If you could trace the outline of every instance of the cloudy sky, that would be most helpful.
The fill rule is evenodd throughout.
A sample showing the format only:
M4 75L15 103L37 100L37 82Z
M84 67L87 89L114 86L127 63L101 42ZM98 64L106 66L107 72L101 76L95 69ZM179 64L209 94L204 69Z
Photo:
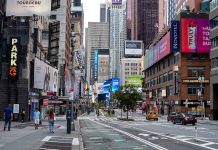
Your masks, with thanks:
M99 22L100 18L99 20L100 10L100 3L106 1L104 0L82 0L84 11L85 15L84 16L85 24L85 28L88 27L88 22Z

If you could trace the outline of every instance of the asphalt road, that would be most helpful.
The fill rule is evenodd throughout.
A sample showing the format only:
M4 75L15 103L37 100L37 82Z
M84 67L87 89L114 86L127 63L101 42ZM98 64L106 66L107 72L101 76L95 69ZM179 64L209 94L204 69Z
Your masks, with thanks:
M127 150L138 149L161 150L218 150L218 126L214 125L200 124L195 125L197 126L187 125L175 125L165 120L153 121L148 121L144 119L138 115L133 115L132 118L135 116L136 120L131 122L117 120L116 118L110 118L102 116L98 117L94 113L80 118L80 123L84 146L84 149L89 150L101 150L112 149Z

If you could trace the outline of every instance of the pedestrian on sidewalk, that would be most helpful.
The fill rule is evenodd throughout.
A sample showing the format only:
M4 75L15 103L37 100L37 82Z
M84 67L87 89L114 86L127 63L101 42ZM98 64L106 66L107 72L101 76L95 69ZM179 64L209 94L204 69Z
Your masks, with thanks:
M34 114L35 128L36 129L38 129L39 124L40 120L40 115L41 115L39 110L40 109L36 108Z
M54 133L54 125L55 115L53 111L51 110L48 116L49 126L50 133Z
M5 122L4 127L4 132L6 129L8 123L8 131L10 131L11 125L11 121L13 117L12 108L11 109L11 104L9 104L8 107L7 106L4 110L4 118Z
M23 124L25 117L25 111L26 110L22 109L21 114L21 121Z

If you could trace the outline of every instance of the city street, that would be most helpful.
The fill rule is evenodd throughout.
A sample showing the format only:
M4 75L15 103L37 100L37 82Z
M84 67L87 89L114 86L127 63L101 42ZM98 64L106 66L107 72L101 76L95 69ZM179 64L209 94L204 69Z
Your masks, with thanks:
M163 119L159 119L159 121L151 121L143 120L143 116L136 113L135 116L135 121L119 121L116 117L112 118L104 117L105 116L96 117L94 113L80 118L80 123L84 146L84 149L92 150L93 149L99 150L106 149L123 149L127 150L132 149L149 149L168 150L166 149L175 150L201 150L208 149L213 150L218 149L218 125L199 123L196 124L197 130L195 130L195 126L189 125L175 125Z

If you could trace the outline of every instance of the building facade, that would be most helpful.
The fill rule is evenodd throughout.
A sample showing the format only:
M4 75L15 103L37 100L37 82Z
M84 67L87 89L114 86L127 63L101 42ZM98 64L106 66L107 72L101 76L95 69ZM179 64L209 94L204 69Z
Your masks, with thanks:
M211 44L211 51L210 55L211 63L211 68L210 77L211 75L210 82L210 93L211 105L212 115L212 119L217 120L218 120L218 95L216 91L218 91L218 0L212 0L210 3L210 16L211 30L210 34Z
M122 58L121 63L122 63L122 67L121 72L122 72L121 77L121 85L123 85L127 84L128 77L135 76L139 76L144 77L142 76L141 67L141 58Z
M137 3L137 40L142 40L144 44L145 47L149 45L158 32L158 27L157 29L158 21L158 4L159 0L138 0Z
M192 113L199 116L208 116L211 114L210 109L210 97L209 93L210 89L210 63L209 54L210 50L209 31L210 33L208 15L204 14L199 15L195 13L180 13L180 26L184 29L182 30L177 26L178 28L170 27L174 29L171 30L168 28L157 37L145 52L144 61L145 74L144 87L147 94L146 104L151 108L157 105L160 111L161 109L165 114L169 114L171 112L187 112ZM188 42L186 37L189 33L187 31L190 21L194 21L194 20L199 21L199 25L195 27L198 31L198 34L203 34L202 33L201 29L204 28L206 33L207 33L207 37L202 38L202 36L200 35L197 36L199 42L192 47ZM177 43L181 43L181 46L176 45L176 51L173 43L175 39L171 33L176 31L181 34L181 38L177 38ZM205 23L204 27L202 27L200 21ZM203 20L199 20L195 18L200 18Z
M126 3L121 1L121 3L112 3L110 7L110 30L109 28L110 34L110 78L114 78L115 77L119 78L121 75L120 68L121 70L121 60L124 56L124 41L125 41L127 36L126 19Z
M86 51L87 56L86 60L87 68L87 75L86 77L89 85L93 85L96 80L93 75L94 75L94 54L95 50L101 51L99 50L104 49L109 49L109 24L105 22L89 22L88 25L88 33L86 33L87 39L87 47Z

